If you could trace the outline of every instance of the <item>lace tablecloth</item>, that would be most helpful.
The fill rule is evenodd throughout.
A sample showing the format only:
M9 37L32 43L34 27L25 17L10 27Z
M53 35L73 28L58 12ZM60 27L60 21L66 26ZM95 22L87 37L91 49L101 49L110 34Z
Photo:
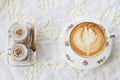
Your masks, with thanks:
M119 33L120 35L120 28L119 30L120 24L120 0L0 0L0 80L120 80L119 75L120 77L120 38ZM113 46L111 55L107 62L105 63L101 66L97 68L90 70L83 70L79 68L75 67L71 67L67 62L65 62L61 56L59 45L59 38L62 31L65 27L65 25L81 18L83 17L89 17L94 18L102 23L107 25L109 29L112 34L115 34L115 39L113 39ZM8 30L10 26L11 25L16 22L27 22L31 23L35 26L37 34L36 36L37 40L37 62L34 66L26 67L12 67L7 64L7 58Z

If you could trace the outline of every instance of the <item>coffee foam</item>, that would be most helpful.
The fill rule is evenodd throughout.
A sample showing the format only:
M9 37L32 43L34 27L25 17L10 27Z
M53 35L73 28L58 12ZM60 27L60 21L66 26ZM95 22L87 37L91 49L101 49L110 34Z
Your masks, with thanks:
M75 53L80 54L78 55L88 56L92 56L97 54L100 53L103 48L103 47L106 43L106 40L105 33L100 27L100 26L94 23L90 22L85 22L81 23L74 28L71 33L70 38L71 47Z

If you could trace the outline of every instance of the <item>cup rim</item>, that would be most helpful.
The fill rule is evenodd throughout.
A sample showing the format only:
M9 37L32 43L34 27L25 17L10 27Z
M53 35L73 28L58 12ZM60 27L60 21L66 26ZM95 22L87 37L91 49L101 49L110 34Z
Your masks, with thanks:
M97 56L103 52L106 46L107 39L107 35L103 27L96 22L92 21L83 21L81 22L80 22L73 26L73 28L71 29L69 37L70 47L74 53L81 57L86 58L91 58ZM96 27L99 27L102 31L102 32L104 35L105 43L102 48L99 52L91 56L87 56L80 54L76 51L74 50L71 44L71 36L72 32L74 29L75 28L80 24L85 22L88 22L99 25Z

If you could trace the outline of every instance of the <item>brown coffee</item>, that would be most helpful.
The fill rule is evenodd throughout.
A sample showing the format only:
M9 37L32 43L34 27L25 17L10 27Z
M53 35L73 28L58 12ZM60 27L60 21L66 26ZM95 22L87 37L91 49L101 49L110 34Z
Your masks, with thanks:
M106 34L103 28L99 25L95 23L91 22L83 22L75 26L71 32L70 37L70 45L73 51L78 55L82 57L92 57L97 55L101 53L104 49L106 45Z

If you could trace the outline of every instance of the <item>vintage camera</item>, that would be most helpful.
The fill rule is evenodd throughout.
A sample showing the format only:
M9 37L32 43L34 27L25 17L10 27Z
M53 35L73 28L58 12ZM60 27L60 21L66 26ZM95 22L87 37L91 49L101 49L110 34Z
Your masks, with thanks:
M8 62L10 65L21 66L26 66L31 65L35 63L36 55L36 48L35 33L34 26L32 24L28 23L20 24L21 23L16 23L12 25L9 29L8 34L9 34L8 36L9 40L8 45L9 46L8 53Z

